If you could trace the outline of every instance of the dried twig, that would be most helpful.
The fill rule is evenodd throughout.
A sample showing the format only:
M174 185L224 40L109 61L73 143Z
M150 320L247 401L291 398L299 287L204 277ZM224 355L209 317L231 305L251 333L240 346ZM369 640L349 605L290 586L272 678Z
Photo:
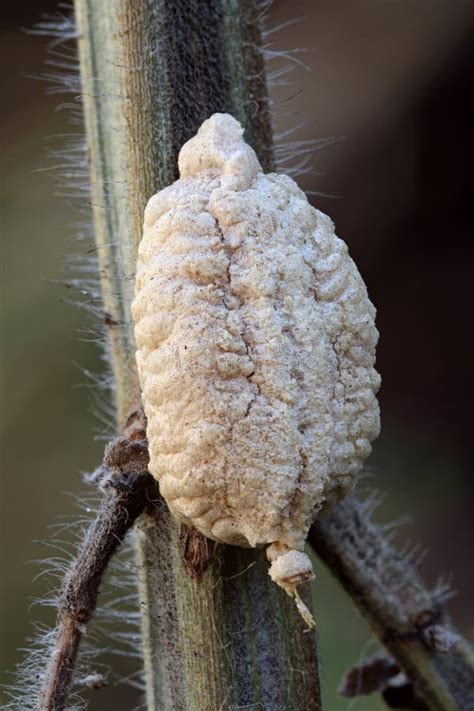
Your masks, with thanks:
M156 493L155 481L148 472L148 451L143 429L135 427L128 437L118 437L106 446L103 464L98 470L99 484L104 496L95 519L87 532L78 554L66 576L60 596L55 640L46 670L39 703L39 711L62 711L67 703L80 643L83 635L96 607L100 587L107 565L137 518L152 501Z

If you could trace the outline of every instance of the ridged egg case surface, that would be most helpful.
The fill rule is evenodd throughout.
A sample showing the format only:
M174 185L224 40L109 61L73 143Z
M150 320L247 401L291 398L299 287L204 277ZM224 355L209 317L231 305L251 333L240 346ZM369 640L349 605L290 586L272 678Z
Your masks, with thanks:
M331 219L312 207L291 177L279 174L264 174L252 149L244 143L242 127L229 115L216 114L203 124L197 135L180 150L180 179L151 198L146 209L144 231L139 251L133 316L136 324L137 360L148 426L151 472L159 481L161 491L174 515L216 541L252 546L277 542L291 549L301 549L314 516L322 506L348 492L379 431L379 413L376 396L380 378L374 368L376 342L375 311L359 273L344 244L336 235Z

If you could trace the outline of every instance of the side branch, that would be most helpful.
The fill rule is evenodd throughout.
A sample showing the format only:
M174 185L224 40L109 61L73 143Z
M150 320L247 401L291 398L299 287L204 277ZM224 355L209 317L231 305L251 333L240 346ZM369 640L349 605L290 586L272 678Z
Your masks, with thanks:
M310 531L309 540L313 548L339 580L366 618L375 634L397 662L412 684L417 695L425 701L429 709L435 711L471 711L474 707L474 657L471 647L451 627L444 605L446 594L443 590L427 591L413 563L389 542L380 527L376 526L371 519L372 504L350 497L337 505L332 511L315 522Z
M81 639L96 607L101 581L110 560L139 516L149 504L156 489L154 480L147 471L148 459L146 440L135 441L120 436L107 445L103 464L99 471L104 475L100 483L104 496L96 517L87 532L83 544L66 577L60 596L55 640L46 670L38 707L39 711L60 711L66 707Z

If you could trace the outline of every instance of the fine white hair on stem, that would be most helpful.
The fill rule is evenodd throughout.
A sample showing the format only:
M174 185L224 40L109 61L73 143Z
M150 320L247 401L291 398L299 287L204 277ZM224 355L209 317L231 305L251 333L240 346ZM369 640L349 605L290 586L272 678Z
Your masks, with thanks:
M119 555L112 563L104 583L101 605L97 608L93 621L89 626L87 638L82 645L68 709L83 709L86 704L82 691L104 686L109 683L129 683L139 690L143 690L141 652L141 637L136 586L137 569L135 564L132 540L127 539ZM66 521L53 525L50 537L42 544L58 553L36 561L42 567L39 576L47 578L43 586L46 590L42 597L34 601L32 605L56 610L60 602L58 591L64 578L77 554L84 538L84 533L96 516L98 499L97 494L82 498L74 497L83 513ZM17 668L15 681L8 687L7 692L10 700L3 708L17 711L36 709L38 697L45 678L45 660L49 656L57 634L57 627L42 624L34 624L33 633L27 641L28 648L21 650L25 658ZM122 658L120 675L113 671L114 658Z
M83 709L87 705L82 692L95 688L99 688L106 683L129 682L135 687L141 688L140 631L136 613L138 603L135 583L137 571L134 563L132 544L128 541L112 565L105 582L102 602L91 625L85 642L82 647L67 709ZM59 603L59 588L83 539L85 531L94 519L99 498L95 496L76 500L83 512L66 522L57 523L45 544L47 548L55 550L59 553L37 561L41 567L40 576L46 578L44 586L46 591L41 598L34 601L35 606L57 610ZM15 711L36 710L40 691L44 681L45 661L49 656L57 634L57 627L43 623L34 625L32 635L27 639L28 647L19 651L25 656L16 669L15 680L6 688L9 700L3 708ZM117 655L127 660L127 673L122 677L113 673L110 664ZM121 596L115 595L118 588ZM64 539L64 533L70 534ZM116 585L120 577L120 586Z
M38 168L38 172L52 173L58 193L78 216L75 226L76 241L80 246L75 255L68 258L68 274L64 282L68 295L64 300L85 309L95 322L80 332L79 337L95 342L99 346L104 367L98 375L81 368L89 383L82 384L91 389L92 409L103 426L98 433L98 439L110 438L115 430L111 393L112 380L105 332L106 328L120 328L103 309L97 259L97 248L93 240L93 230L90 220L90 184L82 113L80 80L75 41L77 36L70 7L63 6L65 12L47 16L32 30L32 34L50 38L46 71L38 78L48 84L47 93L67 97L56 109L67 111L71 130L44 139L49 166ZM104 580L102 601L88 630L87 640L82 644L68 706L69 711L83 709L87 704L82 692L101 687L108 683L128 683L142 691L141 636L136 585L137 571L129 535ZM62 518L50 528L48 539L41 544L52 553L37 559L40 569L34 579L42 581L42 596L32 601L32 606L56 611L60 603L59 590L72 562L77 556L86 532L97 513L99 495L95 492L81 496L71 495L79 509L76 515ZM51 623L34 624L26 648L20 650L23 658L12 675L12 681L5 690L8 699L3 708L13 711L36 710L45 675L45 660L49 657L57 635L57 628ZM120 674L111 671L110 664L117 655L121 657Z
M264 28L262 35L264 41L263 52L268 71L267 78L273 115L275 119L287 119L293 115L287 110L293 99L302 92L298 87L298 80L294 73L298 70L311 71L311 67L299 57L314 52L315 48L300 48L284 49L274 46L275 38L286 29L304 21L304 16L299 16L283 21L272 27ZM341 137L330 137L298 138L298 134L308 128L311 122L292 123L291 127L274 133L274 150L276 170L287 174L296 179L301 179L307 176L316 176L321 174L315 167L315 157L321 151L339 142ZM338 197L311 189L306 191L308 196ZM289 95L276 97L275 90L282 87L289 87Z

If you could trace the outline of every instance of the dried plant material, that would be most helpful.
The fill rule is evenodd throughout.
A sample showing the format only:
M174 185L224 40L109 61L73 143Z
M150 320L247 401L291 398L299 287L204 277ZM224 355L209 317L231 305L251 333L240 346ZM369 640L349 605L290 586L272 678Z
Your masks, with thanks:
M193 580L199 580L206 571L212 561L214 553L217 544L199 532L196 528L181 524L179 538L181 557L186 572Z
M311 565L303 550L308 529L321 506L348 493L379 429L379 413L375 395L380 381L373 365L378 334L374 324L375 311L359 273L328 217L312 207L294 181L286 175L263 174L254 151L244 142L242 126L228 114L215 114L202 125L197 135L183 146L179 159L180 179L151 198L145 212L144 234L139 249L133 317L136 325L137 361L148 425L151 473L159 480L161 491L175 517L217 541L246 546L273 544L269 553L272 578L293 595L297 584L311 575Z
M147 509L155 493L156 483L148 471L148 448L144 434L142 413L136 411L130 417L126 427L126 436L117 437L107 445L102 466L96 470L95 479L104 494L98 514L88 530L77 555L65 576L59 600L56 630L53 634L53 642L46 668L42 676L42 685L37 707L38 711L60 711L65 708L69 697L80 645L88 624L95 610L103 577L110 560L139 516ZM100 688L107 683L102 675L93 673L82 680L83 687Z
M428 711L428 706L419 695L417 690L400 669L397 662L391 657L387 655L380 655L365 660L360 664L350 669L347 673L339 690L339 694L346 698L353 698L379 692L388 708L403 709L407 711Z
M365 660L360 664L351 668L346 674L338 693L345 698L352 698L363 695L369 695L375 692L379 692L386 689L391 680L400 674L400 670L393 658L386 655L381 656L376 656Z

